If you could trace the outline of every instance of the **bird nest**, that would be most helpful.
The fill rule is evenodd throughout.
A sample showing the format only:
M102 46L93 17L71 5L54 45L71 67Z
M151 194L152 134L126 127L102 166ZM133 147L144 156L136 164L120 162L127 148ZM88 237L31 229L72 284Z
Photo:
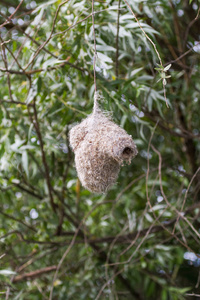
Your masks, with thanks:
M127 134L125 130L120 127L113 122L101 111L99 107L96 107L91 115L90 115L79 124L75 126L69 132L70 144L75 154L75 164L79 179L84 187L92 192L99 193L104 193L116 182L121 166L125 163L130 164L132 159L136 156L137 152L136 146L131 136Z

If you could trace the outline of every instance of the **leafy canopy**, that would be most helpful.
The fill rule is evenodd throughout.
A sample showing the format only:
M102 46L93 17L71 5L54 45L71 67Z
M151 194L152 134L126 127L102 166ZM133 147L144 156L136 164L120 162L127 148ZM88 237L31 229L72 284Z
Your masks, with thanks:
M198 108L200 87L199 1L165 1L94 1L94 21L97 48L96 71L97 86L105 100L101 104L103 110L112 112L113 120L133 136L139 153L131 165L122 167L117 183L107 194L99 195L93 194L81 187L74 165L74 156L69 146L68 135L69 129L92 112L94 89L94 41L92 17L92 1L62 1L18 1L0 1L0 36L1 42L0 79L0 230L1 250L0 291L8 299L123 299L188 299L192 293L199 294L199 202L200 190L199 181L200 121Z

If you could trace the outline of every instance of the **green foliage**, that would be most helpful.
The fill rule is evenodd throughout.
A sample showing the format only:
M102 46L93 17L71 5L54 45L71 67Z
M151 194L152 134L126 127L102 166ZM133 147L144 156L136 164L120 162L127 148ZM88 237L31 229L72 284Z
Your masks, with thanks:
M69 146L68 135L69 129L92 112L94 89L93 63L94 55L94 43L91 1L38 1L25 1L15 10L20 1L11 0L0 6L1 14L0 40L1 46L0 74L0 234L0 258L1 262L0 277L0 292L7 299L127 299L142 299L169 300L188 299L187 294L200 294L199 279L199 220L200 175L199 171L200 135L199 99L200 87L199 1L129 1L139 23L129 9L126 2L118 1L94 1L96 45L97 50L96 69L97 88L105 99L101 104L103 109L112 113L113 120L133 136L139 152L131 165L122 168L116 185L104 195L95 195L82 188L76 174L73 153ZM55 277L55 269L59 265L58 273ZM145 36L143 29L151 41Z

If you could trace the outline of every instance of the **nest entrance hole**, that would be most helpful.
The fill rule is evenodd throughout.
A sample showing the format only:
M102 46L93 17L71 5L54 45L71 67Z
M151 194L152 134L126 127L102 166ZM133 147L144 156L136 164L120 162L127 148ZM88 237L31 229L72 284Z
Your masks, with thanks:
M132 149L129 147L125 147L122 153L122 155L126 158L132 155L133 153L133 149Z

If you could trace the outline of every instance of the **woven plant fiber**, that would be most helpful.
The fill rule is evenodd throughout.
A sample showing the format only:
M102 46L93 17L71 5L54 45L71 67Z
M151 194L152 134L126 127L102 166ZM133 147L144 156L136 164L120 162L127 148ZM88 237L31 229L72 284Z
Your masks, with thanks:
M113 122L102 112L97 105L92 114L90 115L79 124L75 126L71 129L69 134L70 144L75 154L75 164L79 179L84 187L92 192L99 193L104 193L116 182L120 169L124 162L130 164L132 159L137 153L137 148L131 136L127 134L125 130L120 127Z

